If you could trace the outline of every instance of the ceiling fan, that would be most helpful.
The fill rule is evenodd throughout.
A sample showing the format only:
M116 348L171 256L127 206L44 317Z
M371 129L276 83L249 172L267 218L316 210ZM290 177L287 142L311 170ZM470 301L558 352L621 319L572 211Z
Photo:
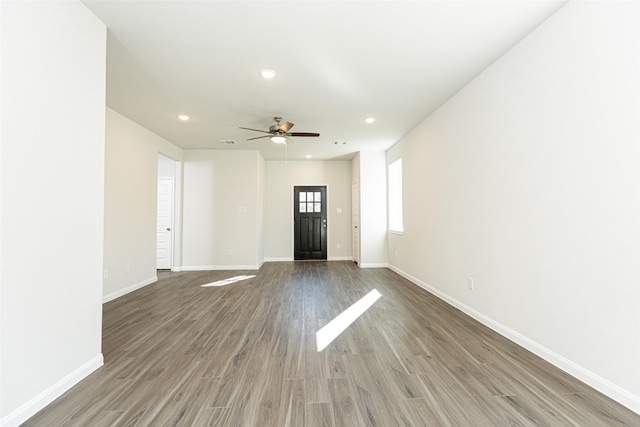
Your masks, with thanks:
M287 137L317 137L321 135L319 133L299 132L288 132L295 125L287 121L280 125L281 117L274 117L275 124L271 125L268 131L243 127L238 127L242 129L260 132L268 134L261 136L246 139L251 140L270 137L271 141L275 143L286 144L287 140Z

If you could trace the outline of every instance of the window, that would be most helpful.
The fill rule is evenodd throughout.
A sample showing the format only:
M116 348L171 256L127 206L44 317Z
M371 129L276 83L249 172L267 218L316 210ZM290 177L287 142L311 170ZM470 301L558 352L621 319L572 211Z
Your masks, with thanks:
M299 213L322 213L321 192L299 192Z
M388 200L389 222L389 231L396 232L403 232L403 212L402 189L402 159L398 159L388 166Z

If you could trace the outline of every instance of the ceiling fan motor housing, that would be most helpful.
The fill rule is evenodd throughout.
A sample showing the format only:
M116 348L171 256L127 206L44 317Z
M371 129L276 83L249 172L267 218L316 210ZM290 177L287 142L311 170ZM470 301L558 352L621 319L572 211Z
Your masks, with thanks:
M276 123L270 126L269 129L270 132L278 132L278 131L280 127L280 122L282 118L277 116L273 118Z

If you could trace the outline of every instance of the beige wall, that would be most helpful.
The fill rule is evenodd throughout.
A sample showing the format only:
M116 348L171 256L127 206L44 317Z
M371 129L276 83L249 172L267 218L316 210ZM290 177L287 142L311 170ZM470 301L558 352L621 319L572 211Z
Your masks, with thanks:
M105 191L105 215L104 268L109 274L104 280L103 296L107 301L157 280L156 273L156 216L158 161L158 142L160 137L111 109L107 108Z
M640 4L629 2L570 2L556 13L388 151L388 163L402 157L404 177L404 235L390 235L389 252L391 266L501 332L640 413L640 309L640 195L640 79ZM475 290L467 289L469 277L474 279Z
M159 150L176 159L176 173L175 270L230 269L256 269L266 260L292 259L292 223L291 198L293 185L319 184L328 185L329 220L328 253L329 259L351 259L351 162L265 162L258 151L182 150L111 109L107 109L107 156L105 269L109 270L109 278L105 280L105 301L114 298L156 280L155 266L156 182Z
M262 157L258 151L240 150L229 151L219 150L189 150L184 152L183 231L183 240L182 245L184 270L220 269L244 269L258 268L261 262L258 246L261 239L259 228L261 211L260 180Z
M293 186L298 185L327 185L328 217L328 259L351 259L351 161L291 161L286 163L278 161L267 161L266 166L266 190L264 256L266 260L293 260ZM338 208L342 209L342 213L337 213Z
M7 427L18 425L102 365L101 342L103 236L106 27L79 2L4 2L0 3L1 24L1 128L2 154L1 160L0 257L1 306L0 311L0 424Z
M257 259L260 265L264 260L264 241L266 225L265 211L266 201L266 163L260 154L258 157L257 186L258 193L257 198L258 214L256 219L257 223Z
M360 152L358 164L360 171L359 175L360 203L360 267L387 267L387 189L386 152Z

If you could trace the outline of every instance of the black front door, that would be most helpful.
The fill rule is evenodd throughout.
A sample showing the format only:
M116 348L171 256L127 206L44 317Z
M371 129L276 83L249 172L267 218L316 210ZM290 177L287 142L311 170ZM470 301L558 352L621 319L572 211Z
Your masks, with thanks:
M316 259L327 260L327 219L326 186L294 186L294 260L312 260Z

